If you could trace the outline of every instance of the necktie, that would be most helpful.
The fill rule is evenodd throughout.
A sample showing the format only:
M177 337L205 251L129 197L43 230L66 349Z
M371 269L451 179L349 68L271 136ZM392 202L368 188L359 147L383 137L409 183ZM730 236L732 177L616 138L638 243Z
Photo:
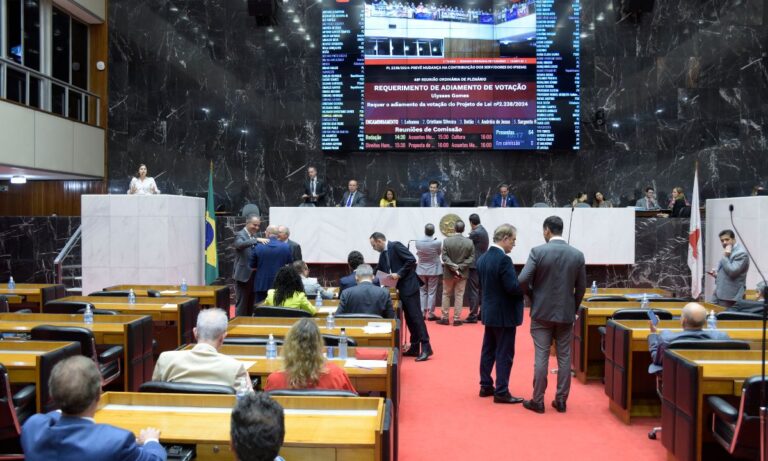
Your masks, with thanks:
M354 194L354 192L349 195L348 200L346 206L346 207L350 207L352 206L352 202Z
M390 261L388 249L385 249L384 251L385 257L387 264L387 268L389 273L393 272L392 271L392 267Z
M311 188L311 192L313 196L316 195L316 179L313 178Z
M647 199L647 204L646 208L649 209L653 208L652 207L651 204L651 200L649 199Z
M506 197L503 197L502 195L502 208L505 208L507 203Z
M437 205L436 194L432 194L432 207L437 207Z

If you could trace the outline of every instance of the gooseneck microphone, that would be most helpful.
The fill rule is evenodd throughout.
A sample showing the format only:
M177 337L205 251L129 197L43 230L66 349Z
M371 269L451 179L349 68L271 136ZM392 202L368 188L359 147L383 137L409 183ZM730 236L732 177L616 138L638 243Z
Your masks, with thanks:
M569 229L567 243L570 244L571 232L573 225L573 214L574 216L575 205L572 204L570 217L569 222Z

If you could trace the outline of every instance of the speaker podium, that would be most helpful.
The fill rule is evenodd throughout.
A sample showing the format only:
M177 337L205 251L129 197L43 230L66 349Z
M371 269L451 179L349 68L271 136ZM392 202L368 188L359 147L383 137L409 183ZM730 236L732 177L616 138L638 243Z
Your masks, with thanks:
M82 279L83 294L101 290L105 287L117 284L166 284L177 285L185 277L189 285L204 285L205 199L172 195L83 195L81 199L82 231Z

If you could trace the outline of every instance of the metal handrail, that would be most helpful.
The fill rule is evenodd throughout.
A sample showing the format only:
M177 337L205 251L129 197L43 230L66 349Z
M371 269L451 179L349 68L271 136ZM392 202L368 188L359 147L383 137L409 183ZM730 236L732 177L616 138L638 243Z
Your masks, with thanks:
M54 260L54 268L56 279L56 283L59 284L63 283L63 262L69 255L71 251L80 239L81 237L81 225L75 231L70 237L65 245Z
M65 88L69 92L77 93L92 98L96 99L95 122L95 126L101 126L100 119L100 105L101 97L94 93L40 72L23 66L12 60L0 56L0 82L3 82L4 86L7 81L7 73L3 68L11 68L26 75L27 83L27 87L29 86L29 76L32 76L42 81ZM52 113L50 101L51 102L52 95L49 90L47 100L48 104L42 109L47 112ZM6 99L5 88L0 88L0 94ZM65 106L65 112L68 117L69 108L67 103ZM29 92L27 88L26 96L29 97ZM29 106L28 100L24 104ZM85 104L85 97L83 102Z

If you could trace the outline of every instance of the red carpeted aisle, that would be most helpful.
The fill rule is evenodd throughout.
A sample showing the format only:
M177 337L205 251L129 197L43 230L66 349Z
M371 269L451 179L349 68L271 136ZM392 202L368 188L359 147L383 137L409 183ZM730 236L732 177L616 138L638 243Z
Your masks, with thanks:
M428 327L435 354L428 362L415 363L412 358L404 358L400 414L399 461L434 460L446 461L476 458L486 460L520 460L661 461L666 458L666 452L659 441L648 440L647 432L658 420L642 419L627 427L611 414L608 408L608 400L599 381L584 385L573 379L567 414L559 414L550 406L557 378L550 373L546 401L546 413L541 415L525 410L521 404L510 405L494 404L491 398L479 398L479 354L482 338L483 325L442 326L428 321ZM533 373L533 347L528 328L529 320L527 309L525 323L517 329L516 354L511 377L510 390L513 395L530 399ZM551 357L551 368L557 362Z

